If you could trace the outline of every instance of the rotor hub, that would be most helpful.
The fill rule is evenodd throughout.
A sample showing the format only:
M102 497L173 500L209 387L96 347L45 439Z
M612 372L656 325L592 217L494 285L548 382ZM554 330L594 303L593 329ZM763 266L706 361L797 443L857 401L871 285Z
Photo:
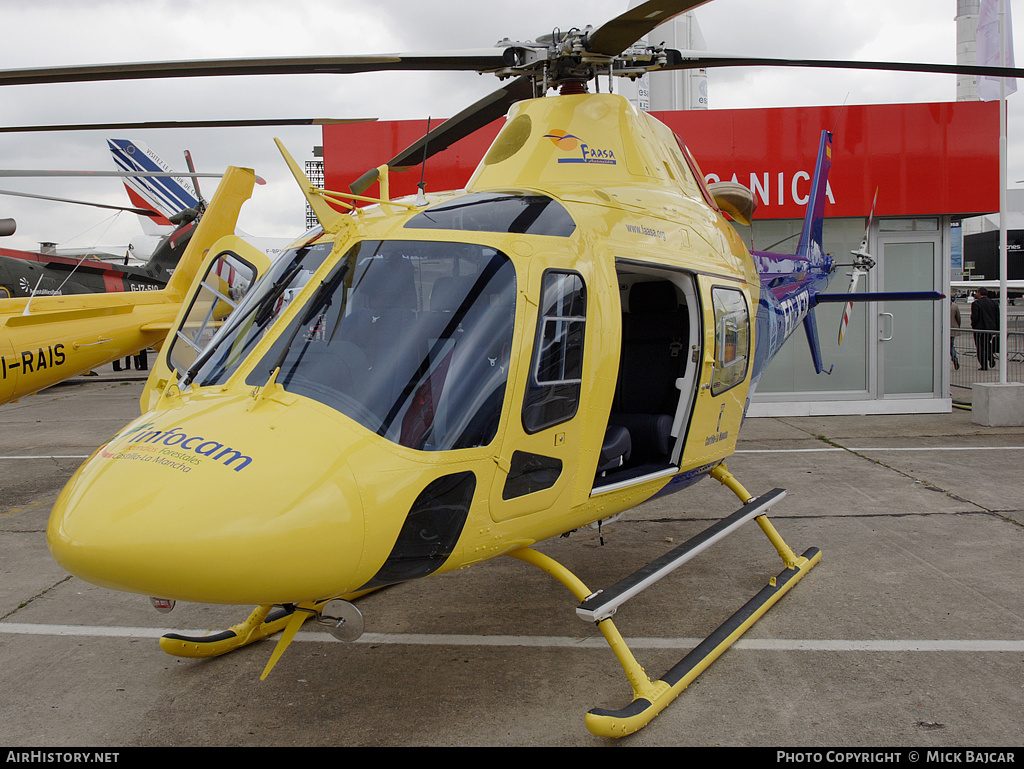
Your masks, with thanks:
M497 47L504 48L503 56L506 66L494 72L500 77L529 77L537 84L549 87L563 87L562 94L566 93L565 86L573 89L601 75L637 78L648 72L666 67L675 60L674 52L662 46L635 45L618 54L607 54L594 51L589 44L593 28L588 26L583 29L573 29L563 33L558 30L538 37L536 41L515 42L507 39L498 42ZM585 91L570 89L569 93L581 93Z

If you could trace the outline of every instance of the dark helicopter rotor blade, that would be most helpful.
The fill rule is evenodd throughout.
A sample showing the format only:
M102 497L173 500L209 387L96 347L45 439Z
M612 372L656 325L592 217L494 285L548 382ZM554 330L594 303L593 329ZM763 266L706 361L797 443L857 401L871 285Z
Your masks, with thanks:
M263 127L294 126L317 126L376 121L376 118L280 118L274 119L203 120L187 121L157 121L48 125L22 126L0 126L0 133L15 133L98 130L121 131L145 129L180 128Z
M307 57L284 57L148 62L0 70L0 86L172 78L265 75L346 74L385 71L486 71L500 69L505 64L502 49L490 48L434 53Z
M46 201L67 203L114 210L123 211L149 217L158 217L159 213L146 209L91 202L15 191L0 190L0 195L4 195L44 200Z
M28 169L22 170L0 169L0 178L48 178L71 177L112 177L116 178L139 177L199 177L220 178L225 174L219 173L197 173L172 171L168 172L139 171L133 172L73 170L48 170Z
M589 36L586 47L592 52L611 56L620 54L636 42L659 26L675 17L707 3L712 0L650 0L627 11L604 24Z
M669 64L662 69L668 70L733 67L800 67L930 73L937 74L954 74L1014 78L1024 77L1024 69L974 64L946 64L938 63L800 59L740 56L712 54L698 51L669 51L670 57Z
M0 169L0 178L76 178L85 177L102 178L106 177L117 178L149 177L160 178L221 178L225 174L210 172L148 171L103 171L81 170L51 170L29 169L20 170ZM263 177L256 176L256 184L265 185L266 181Z
M398 171L407 170L446 149L459 140L505 115L514 102L533 97L533 79L524 76L514 80L486 96L430 131L421 138L386 163L390 169ZM377 179L378 173L376 169L372 169L350 185L350 190L355 194L361 194Z

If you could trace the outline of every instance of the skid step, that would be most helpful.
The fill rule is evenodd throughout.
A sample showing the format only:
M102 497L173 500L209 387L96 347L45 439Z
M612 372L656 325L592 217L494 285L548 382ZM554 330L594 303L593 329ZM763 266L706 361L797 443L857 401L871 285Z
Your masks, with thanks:
M765 513L786 494L785 490L776 488L752 500L732 514L722 519L676 548L605 590L600 590L586 598L576 609L577 615L584 620L598 622L612 616L622 604L733 532L748 521Z
M659 713L737 640L821 559L821 550L809 547L793 566L788 566L766 586L658 680L638 689L634 688L635 698L624 708L617 710L594 708L588 712L585 719L588 729L595 734L612 737L621 737L639 730Z

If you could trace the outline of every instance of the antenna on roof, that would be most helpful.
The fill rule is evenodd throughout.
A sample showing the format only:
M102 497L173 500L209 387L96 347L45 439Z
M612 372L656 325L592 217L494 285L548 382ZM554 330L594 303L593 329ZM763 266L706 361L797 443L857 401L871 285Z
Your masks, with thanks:
M418 185L418 191L415 203L418 206L425 206L427 202L425 194L425 169L427 160L429 156L428 151L431 117L428 116L427 124L427 128L425 136L423 151L423 159L421 167L421 179Z

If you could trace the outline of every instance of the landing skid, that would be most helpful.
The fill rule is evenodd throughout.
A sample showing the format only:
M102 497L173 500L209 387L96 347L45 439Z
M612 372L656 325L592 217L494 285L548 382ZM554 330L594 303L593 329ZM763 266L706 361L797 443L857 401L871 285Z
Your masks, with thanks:
M355 599L373 591L363 590L338 599L304 602L284 607L265 605L257 606L245 621L219 633L203 636L189 636L173 633L162 636L159 643L163 651L174 656L190 658L206 658L219 656L268 637L280 631L284 631L261 675L260 680L265 680L306 620L314 616L333 636L344 641L354 641L362 632L362 616L345 598Z
M574 575L551 558L529 548L513 551L510 555L538 567L558 580L581 601L576 613L584 619L595 621L622 667L633 690L634 697L630 704L619 710L596 708L588 712L585 719L586 727L597 736L623 737L644 727L737 640L821 559L821 551L812 547L798 558L766 518L767 509L785 494L779 488L754 500L722 464L710 474L729 488L745 503L742 508L677 548L605 591L592 592ZM756 520L784 561L785 569L764 588L657 681L651 681L631 652L610 618L624 602L726 536L751 518Z
M159 643L163 651L174 656L193 658L208 658L222 655L267 637L284 629L294 613L294 607L275 607L267 605L256 607L245 621L219 633L203 636L189 636L173 633L162 636Z

